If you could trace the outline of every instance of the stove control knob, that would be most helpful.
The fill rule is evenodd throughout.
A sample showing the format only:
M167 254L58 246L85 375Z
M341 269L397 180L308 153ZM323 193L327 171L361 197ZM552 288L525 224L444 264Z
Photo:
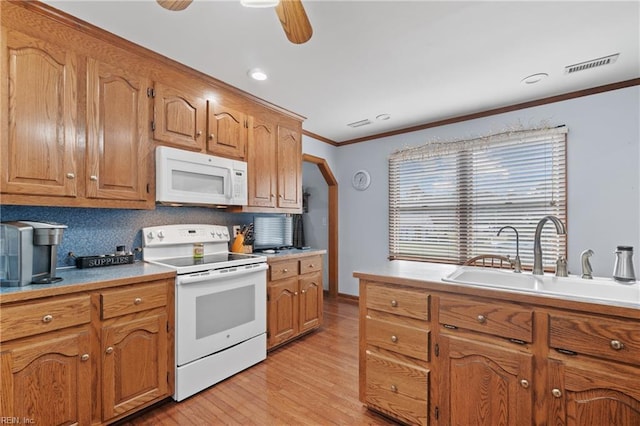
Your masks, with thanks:
M163 231L161 230L160 232L159 230L157 234L158 238L163 239L165 236Z
M150 231L147 235L147 239L150 240L154 239L154 235L152 231Z
M221 232L216 232L217 237L220 238L221 238L222 235Z

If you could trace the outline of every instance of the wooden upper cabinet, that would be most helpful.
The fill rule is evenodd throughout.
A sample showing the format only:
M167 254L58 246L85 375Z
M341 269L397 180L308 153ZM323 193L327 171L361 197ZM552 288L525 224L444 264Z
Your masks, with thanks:
M250 116L249 121L248 150L247 156L248 164L248 203L251 206L268 207L275 207L277 187L276 130L274 123L256 118Z
M278 198L277 203L280 208L302 209L302 155L301 132L281 126L278 126L277 150L278 174Z
M181 148L204 152L206 127L207 101L202 96L167 86L161 83L155 83L154 93L153 137L156 141Z
M208 101L208 108L207 149L211 154L244 160L246 156L246 149L248 133L248 126L247 117L245 113Z
M75 146L76 140L77 83L77 62L75 54L71 51L12 30L2 30L6 42L2 54L2 128L1 132L2 164L2 174L1 189L3 193L60 196L73 197L77 195Z
M145 200L147 195L146 190L147 170L148 100L146 91L148 86L147 79L133 75L105 63L89 58L87 62L87 140L86 163L86 197L91 198L98 198L132 200Z

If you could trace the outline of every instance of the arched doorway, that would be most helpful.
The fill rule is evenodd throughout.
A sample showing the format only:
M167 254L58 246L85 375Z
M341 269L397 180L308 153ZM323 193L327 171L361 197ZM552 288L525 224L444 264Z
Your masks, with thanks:
M329 297L337 297L338 293L338 183L329 166L325 159L308 154L303 154L303 161L318 165L319 170L328 186L328 248L327 252L328 266L328 277Z

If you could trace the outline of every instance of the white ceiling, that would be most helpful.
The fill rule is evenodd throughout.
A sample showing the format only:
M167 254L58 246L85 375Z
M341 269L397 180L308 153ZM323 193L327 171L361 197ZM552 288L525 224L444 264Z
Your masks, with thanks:
M302 126L305 130L336 142L340 142L444 119L640 77L640 1L354 1L302 0L314 30L311 40L301 45L294 45L287 40L274 11L270 9L246 9L236 0L216 1L196 0L184 11L174 12L163 9L154 1L44 0L50 4L79 18L205 73L272 103L307 117ZM570 74L564 74L563 67L616 53L621 54L614 64ZM247 71L254 67L262 68L271 76L266 82L256 82L247 78ZM521 82L524 77L540 72L549 74L548 78L536 84L527 85ZM353 130L346 124L365 119L373 123ZM381 114L390 114L392 118L384 122L374 119Z

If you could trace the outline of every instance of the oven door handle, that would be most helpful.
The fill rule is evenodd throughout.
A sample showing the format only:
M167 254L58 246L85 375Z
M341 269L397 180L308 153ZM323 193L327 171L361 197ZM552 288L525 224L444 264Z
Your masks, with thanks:
M248 265L252 267L247 267L247 265L236 267L232 267L215 270L210 270L205 272L186 275L178 276L178 284L190 284L205 281L209 281L229 278L261 271L268 269L267 263L257 263L257 264Z

